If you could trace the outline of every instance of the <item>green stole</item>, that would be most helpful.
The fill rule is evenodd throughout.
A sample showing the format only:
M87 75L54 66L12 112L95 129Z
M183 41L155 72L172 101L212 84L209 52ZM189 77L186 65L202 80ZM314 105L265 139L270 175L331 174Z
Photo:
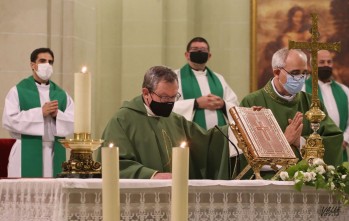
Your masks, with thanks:
M183 99L194 99L202 96L199 84L189 64L185 64L180 70L180 74L182 85ZM217 76L208 68L206 66L207 72L207 77L209 86L211 93L222 98L223 98L223 88L221 83ZM193 118L193 122L195 122L203 128L207 129L206 125L205 114L204 109L197 109ZM224 117L223 111L220 109L216 111L218 119L218 126L222 126L226 124Z
M332 80L331 84L331 88L333 96L334 96L337 107L339 113L340 121L339 127L343 132L346 130L348 117L348 99L346 94L339 84ZM312 79L310 76L310 78L306 80L305 85L306 83L306 92L308 93L312 93ZM321 91L320 86L318 92L319 99L323 102L322 92ZM346 150L343 154L344 160L345 161L347 161L347 157Z
M21 173L22 177L42 177L43 175L42 162L43 164L42 141L42 137L23 134L21 136L22 149L21 152ZM20 108L21 111L25 111L34 108L41 107L39 92L34 79L32 75L20 82L16 85L18 93ZM58 139L62 139L62 137L55 137L54 147L54 151L53 174L57 174L61 172L61 165L64 161L66 157L65 154L65 150L58 141ZM60 111L65 111L67 100L66 93L59 87L54 83L50 80L50 87L49 92L50 100L58 100L58 107Z

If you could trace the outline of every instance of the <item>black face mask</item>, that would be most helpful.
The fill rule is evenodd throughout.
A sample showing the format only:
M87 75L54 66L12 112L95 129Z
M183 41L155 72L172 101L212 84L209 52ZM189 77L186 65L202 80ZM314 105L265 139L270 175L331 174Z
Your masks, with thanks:
M167 117L171 114L174 104L174 102L169 102L163 103L152 100L150 104L150 108L154 114L158 116Z
M332 68L327 66L323 66L325 67L318 67L318 76L320 80L325 80L329 79L332 75Z
M203 64L207 62L208 58L208 54L207 52L203 52L200 51L196 52L190 52L190 61L198 64Z

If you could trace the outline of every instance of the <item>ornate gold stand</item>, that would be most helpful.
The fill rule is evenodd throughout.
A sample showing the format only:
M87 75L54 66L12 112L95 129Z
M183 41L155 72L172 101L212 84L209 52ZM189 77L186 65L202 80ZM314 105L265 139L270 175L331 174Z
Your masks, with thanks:
M74 139L65 139L59 140L64 147L71 150L71 154L70 159L66 162L62 163L62 173L57 176L63 178L101 178L101 163L94 161L92 155L93 151L99 148L104 141L100 139L96 140L91 139L91 135L88 133L74 133Z
M247 144L243 136L240 132L237 126L233 124L229 125L238 141L238 145L239 147L243 152L248 164L235 178L235 180L239 180L242 179L245 174L252 168L253 172L255 176L255 179L263 179L260 172L261 172L261 168L265 165L269 165L275 172L275 174L272 179L278 176L278 174L286 169L289 165L293 165L297 163L298 159L286 158L263 158L253 157L253 156L249 151L248 145ZM278 165L282 166L279 170Z
M320 122L326 117L325 113L320 109L320 102L318 98L317 100L313 101L310 110L305 113L306 117L310 122L313 132L308 138L306 141L306 144L302 147L301 152L302 158L308 161L310 161L315 158L319 158L323 159L324 153L325 151L324 146L322 143L322 138L317 132L320 126Z

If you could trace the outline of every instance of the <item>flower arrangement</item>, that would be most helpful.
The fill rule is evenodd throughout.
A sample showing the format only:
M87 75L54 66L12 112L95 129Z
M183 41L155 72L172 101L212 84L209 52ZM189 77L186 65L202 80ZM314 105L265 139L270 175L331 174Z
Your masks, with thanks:
M342 165L335 167L331 165L326 165L323 160L319 158L312 159L308 162L304 160L301 161L297 164L288 168L287 171L280 172L278 179L285 181L295 181L295 190L301 191L302 185L313 186L317 189L325 189L333 192L338 198L341 202L345 204L349 204L349 162L344 162Z

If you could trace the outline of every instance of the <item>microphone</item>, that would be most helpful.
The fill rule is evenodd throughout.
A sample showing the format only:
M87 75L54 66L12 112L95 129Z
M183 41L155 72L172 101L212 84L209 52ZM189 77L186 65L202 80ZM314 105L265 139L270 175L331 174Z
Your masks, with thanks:
M237 156L234 167L234 172L233 170L232 177L236 172L236 176L239 172L240 174L240 155L238 149L234 143L229 139L227 135L225 135L221 129L216 125L215 124L215 128L230 142L230 144L232 144L234 148L237 153Z

